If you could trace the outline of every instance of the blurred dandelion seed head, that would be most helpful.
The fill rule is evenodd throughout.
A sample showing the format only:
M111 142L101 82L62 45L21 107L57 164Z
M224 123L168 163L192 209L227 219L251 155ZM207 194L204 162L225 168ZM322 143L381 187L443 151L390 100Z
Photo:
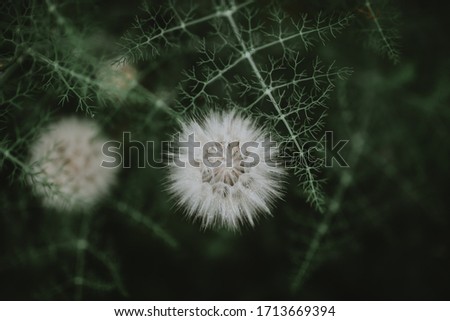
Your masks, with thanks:
M218 227L224 227L231 230L236 230L245 224L254 225L260 214L270 214L270 208L274 201L282 196L284 168L271 161L279 156L277 147L271 150L271 159L267 160L267 151L262 144L268 136L267 132L249 119L234 111L221 113L211 112L201 121L193 120L182 125L182 129L180 133L180 141L188 141L190 135L195 136L195 142L200 144L194 153L194 163L189 161L189 155L181 148L174 152L174 157L186 166L176 166L173 162L170 167L169 182L169 191L177 201L177 205L185 209L188 216L196 220L200 220L203 228ZM250 155L242 148L248 142L258 142L257 146L247 149L260 161L248 167ZM216 166L209 166L212 162Z
M67 118L54 123L44 130L32 146L30 152L31 156L29 160L32 172L28 180L37 196L41 198L44 206L58 210L73 211L87 209L97 204L102 197L106 195L115 181L117 170L104 168L99 165L103 162L102 146L107 140L100 135L101 130L95 122L73 118Z
M120 62L120 63L109 61L102 65L99 70L97 74L97 78L102 89L108 94L120 100L125 99L131 90L138 85L138 72L134 66L125 62Z

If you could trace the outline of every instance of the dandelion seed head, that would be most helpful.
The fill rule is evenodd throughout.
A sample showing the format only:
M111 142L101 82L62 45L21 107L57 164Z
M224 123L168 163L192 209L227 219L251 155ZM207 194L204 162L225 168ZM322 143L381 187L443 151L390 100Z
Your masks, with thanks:
M179 137L181 142L187 142L192 135L195 142L200 144L193 151L193 160L186 148L176 148L173 155L173 161L170 167L169 180L169 191L177 201L177 205L184 208L189 217L201 221L202 227L224 227L235 231L245 224L253 226L261 214L269 214L274 201L282 196L283 186L284 169L275 161L278 156L278 149L273 147L269 156L263 143L268 136L267 132L249 119L234 111L228 112L212 112L201 121L193 120L183 124ZM256 158L260 160L255 162Z
M138 73L136 69L133 65L124 62L118 63L110 61L101 66L98 72L97 76L100 86L107 94L120 100L125 99L129 92L138 85Z
M29 164L33 170L28 180L37 196L41 198L44 206L58 210L73 211L88 209L95 205L102 197L106 196L115 179L117 170L100 166L105 157L102 152L102 146L107 140L100 135L100 127L93 121L74 118L67 118L54 123L42 132L31 148Z

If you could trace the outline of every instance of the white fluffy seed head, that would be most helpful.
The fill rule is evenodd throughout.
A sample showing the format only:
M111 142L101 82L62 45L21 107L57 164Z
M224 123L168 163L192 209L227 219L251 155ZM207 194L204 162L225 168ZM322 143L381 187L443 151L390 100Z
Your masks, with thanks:
M112 61L108 61L101 66L97 74L97 79L100 85L101 89L105 91L108 95L119 100L122 100L126 98L130 91L138 85L138 73L136 69L133 65L126 63L115 63Z
M234 111L228 112L212 112L200 121L193 120L183 124L179 138L180 142L189 141L190 134L199 145L194 149L193 160L189 161L189 154L187 148L176 148L172 155L173 159L171 163L169 177L169 191L177 201L177 205L185 209L188 216L196 220L200 220L203 228L214 227L223 227L233 230L237 230L244 224L254 225L260 214L270 214L270 208L274 201L282 196L285 171L275 160L279 156L277 147L271 149L270 158L262 143L269 137L267 132L249 119ZM255 158L259 158L259 163L251 164ZM253 147L249 147L248 142L253 142Z
M76 211L89 209L105 196L115 181L117 170L100 166L105 157L102 152L102 147L106 140L100 136L100 129L94 121L71 118L67 118L54 123L42 132L31 148L29 162L32 173L28 179L36 195L42 199L44 206L65 211Z

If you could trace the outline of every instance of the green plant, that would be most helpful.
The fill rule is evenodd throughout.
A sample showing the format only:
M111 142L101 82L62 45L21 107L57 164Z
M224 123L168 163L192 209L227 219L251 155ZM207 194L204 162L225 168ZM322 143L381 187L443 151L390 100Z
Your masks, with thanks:
M386 212L396 218L401 208L442 211L438 187L423 200L418 186L427 185L429 158L421 158L418 143L428 134L425 126L416 126L424 116L436 125L440 139L445 139L445 125L448 77L440 73L431 87L419 91L415 86L421 66L417 58L399 59L397 16L375 1L286 1L270 4L254 1L145 2L141 8L132 1L126 6L116 1L93 4L83 1L9 1L0 4L0 209L0 276L6 285L0 296L7 298L108 299L183 299L202 298L235 299L324 298L332 290L331 298L345 297L345 290L336 274L352 277L363 264L353 256L371 258L363 245L371 226L384 232L382 243L398 233ZM157 156L167 153L162 142L168 140L185 125L208 116L233 111L268 131L280 145L281 155L290 159L284 200L277 202L270 217L236 233L220 229L200 231L199 224L186 221L168 194L167 169L140 167L139 142L153 142L150 152ZM107 138L123 142L117 153L132 165L117 172L117 185L88 208L69 211L43 206L43 196L35 193L30 182L37 179L32 149L48 129L70 117L89 118ZM327 151L324 132L332 129L336 139L349 140L342 153L350 168L326 167L319 161ZM360 44L372 44L384 54L378 57ZM281 184L276 181L271 191L279 197ZM41 182L51 194L55 183ZM429 154L438 147L429 144L425 149ZM375 258L391 252L384 250L371 256ZM77 140L74 130L64 133ZM417 199L409 208L408 198ZM443 161L435 167L445 170ZM436 213L429 220L441 220ZM400 223L409 224L402 216Z

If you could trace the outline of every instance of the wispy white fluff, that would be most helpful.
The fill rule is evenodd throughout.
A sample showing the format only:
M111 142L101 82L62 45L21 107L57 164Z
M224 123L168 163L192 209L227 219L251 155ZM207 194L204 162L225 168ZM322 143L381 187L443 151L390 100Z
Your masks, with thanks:
M264 156L265 151L261 144L264 139L268 134L259 126L247 118L234 111L221 113L213 112L200 121L193 120L183 124L180 134L180 141L187 141L190 134L194 134L195 140L200 143L200 147L195 150L195 161L199 163L199 168L188 163L187 150L183 148L175 151L174 158L178 157L186 166L181 168L173 162L170 167L169 182L169 190L176 200L178 205L184 208L188 216L201 222L203 227L224 227L234 231L244 224L254 225L260 214L270 214L270 209L273 201L282 196L282 191L284 168L271 166ZM245 168L241 167L241 161L249 161L248 156L244 155L238 148L233 149L232 157L233 167L226 166L225 159L220 159L224 162L219 168L211 168L205 165L203 161L204 156L202 151L204 144L212 141L219 142L225 151L228 145L233 142L239 142L240 147L246 142L260 142L259 147L248 149L258 155L261 161L257 166ZM274 158L278 156L276 150L272 150Z
M100 167L101 163L104 158L102 151L102 145L107 141L100 134L100 129L96 123L92 121L73 118L68 118L55 123L42 132L31 148L30 164L33 173L29 180L36 195L41 197L44 205L59 210L65 210L70 211L87 209L92 207L108 192L116 177L116 170Z

